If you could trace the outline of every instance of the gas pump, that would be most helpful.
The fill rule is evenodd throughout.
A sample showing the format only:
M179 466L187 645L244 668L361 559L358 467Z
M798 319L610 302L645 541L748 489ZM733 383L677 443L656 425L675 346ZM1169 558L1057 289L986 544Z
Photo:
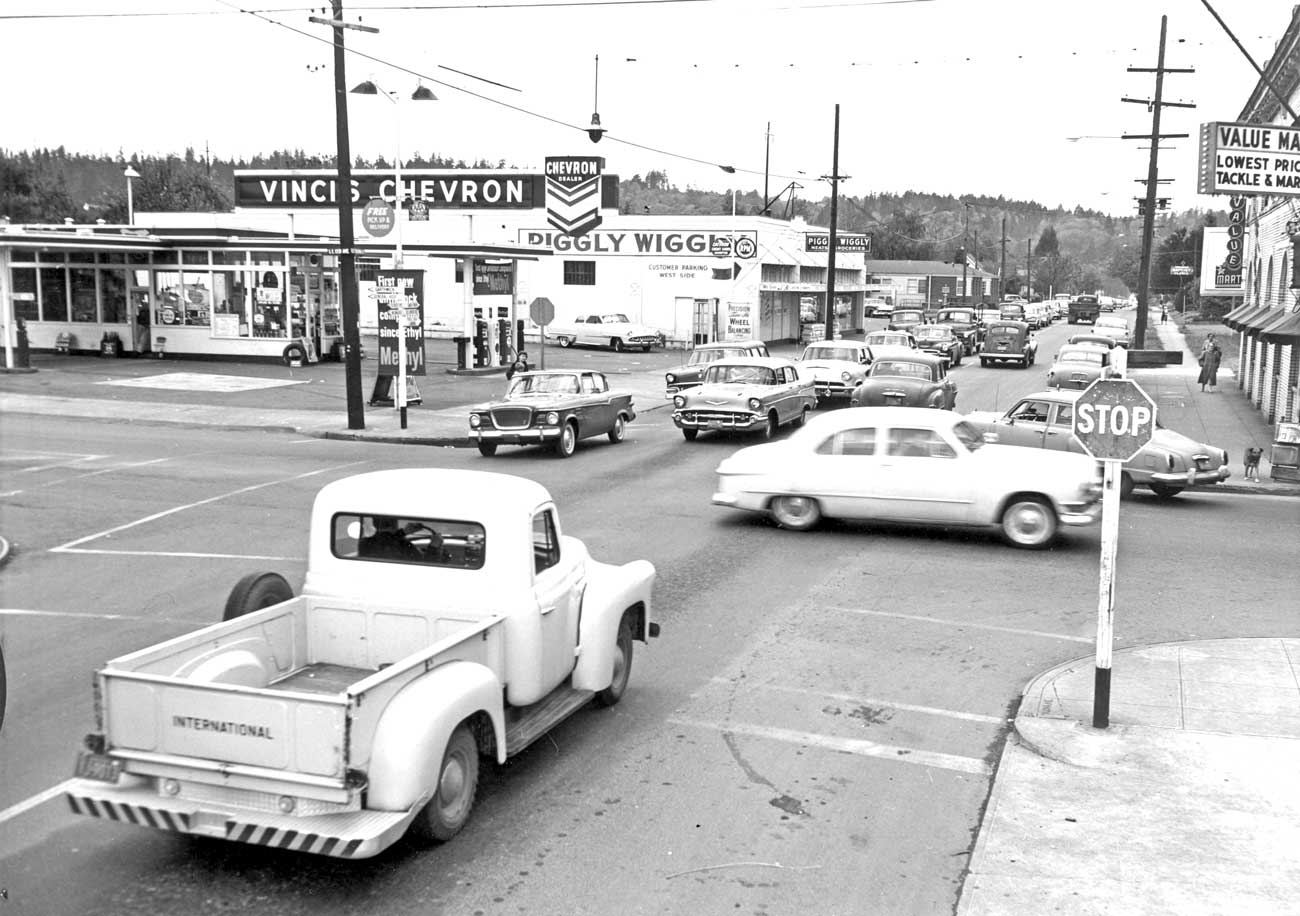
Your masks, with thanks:
M496 351L500 365L509 365L513 360L511 341L510 324L508 318L497 318L496 323Z
M473 339L474 355L474 368L485 368L489 363L490 348L489 341L489 322L478 317L475 321L475 330Z

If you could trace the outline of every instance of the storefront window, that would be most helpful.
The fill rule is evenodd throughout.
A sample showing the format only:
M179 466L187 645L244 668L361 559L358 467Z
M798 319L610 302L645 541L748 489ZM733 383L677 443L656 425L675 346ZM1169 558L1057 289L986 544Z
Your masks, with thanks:
M148 265L150 262L150 255L146 252L129 252L127 256L129 265Z
M161 251L152 253L153 264L166 265L174 265L179 263L179 253L175 251Z
M216 251L212 253L213 263L217 265L241 265L246 263L247 254L243 250L237 251Z
M126 300L126 274L120 270L101 270L99 274L100 292L100 304L102 312L102 321L106 323L126 323L128 319Z
M68 253L68 259L70 263L93 264L95 260L95 252L74 251Z
M283 338L288 335L285 312L285 289L283 271L261 270L254 274L253 301L253 337Z
M14 262L34 262L37 260L35 251L17 248L11 249L11 257Z
M217 271L212 274L213 284L213 315L212 319L213 335L219 337L251 337L251 319L244 282L245 274L223 271Z
M40 295L41 319L45 321L68 321L68 303L66 273L63 267L43 267L39 269L40 279Z
M207 265L209 262L209 254L206 250L202 251L195 251L187 250L182 252L182 264L187 265Z
M121 264L125 263L125 255L121 252L101 252L98 256L99 263L116 264Z
M97 321L96 272L93 268L71 268L69 272L71 284L72 321L87 323Z
M13 293L13 308L15 318L27 321L34 321L39 320L39 313L37 299L36 268L13 268L11 273Z
M183 275L183 292L185 300L185 324L191 326L208 326L211 322L212 296L211 275L207 272L186 271Z
M154 325L172 326L184 324L184 313L181 277L178 272L161 270L154 273L155 291L154 300L155 304Z

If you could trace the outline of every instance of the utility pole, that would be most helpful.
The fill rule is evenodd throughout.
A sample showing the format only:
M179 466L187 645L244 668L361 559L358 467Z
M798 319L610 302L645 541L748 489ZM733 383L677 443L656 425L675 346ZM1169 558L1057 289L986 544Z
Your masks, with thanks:
M770 148L770 141L771 133L769 120L765 134L765 157L764 180L764 187L763 200L768 202L769 180ZM765 203L761 216L770 216L770 207Z
M1032 297L1032 237L1027 239L1026 274L1025 296L1024 297L1026 301L1030 301Z
M333 31L333 56L335 84L337 159L337 193L339 229L340 290L345 350L345 382L348 428L354 430L365 429L361 370L361 346L359 330L359 294L355 265L355 247L351 193L351 159L349 141L343 29L351 28L377 34L378 29L367 26L348 24L343 21L342 0L332 0L332 19L309 17L312 22L330 26Z
M1122 98L1124 102L1144 104L1152 111L1152 128L1150 134L1122 135L1124 139L1150 139L1150 148L1144 207L1137 313L1134 332L1135 349L1144 349L1146 336L1155 209L1158 183L1158 153L1160 140L1166 138L1187 138L1188 134L1160 134L1161 111L1163 107L1195 108L1192 103L1162 101L1164 73L1194 73L1193 69L1177 69L1164 67L1167 26L1167 16L1161 16L1161 23L1157 65L1154 69L1129 67L1128 72L1152 72L1156 74L1155 94L1153 100Z
M838 181L849 178L838 173L839 135L839 116L840 106L836 102L834 118L834 136L832 174L828 177L832 185L827 270L827 289L825 309L825 339L829 341L834 339L835 295L835 274L837 239Z
M1009 240L1006 235L1006 215L1004 214L1001 221L1001 262L999 272L998 292L997 301L1000 304L1005 293L1006 257L1006 244Z
M964 211L963 243L962 252L962 295L965 296L968 291L968 266L969 260L967 248L969 241L969 213L970 207L969 203L963 201Z

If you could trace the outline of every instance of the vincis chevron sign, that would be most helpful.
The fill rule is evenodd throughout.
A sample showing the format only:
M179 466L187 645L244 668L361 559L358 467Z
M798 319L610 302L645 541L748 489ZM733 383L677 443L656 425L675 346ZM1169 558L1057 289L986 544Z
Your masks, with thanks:
M566 157L546 157L545 162L546 209L547 220L553 227L572 236L579 237L600 225L601 177L603 157L570 156Z

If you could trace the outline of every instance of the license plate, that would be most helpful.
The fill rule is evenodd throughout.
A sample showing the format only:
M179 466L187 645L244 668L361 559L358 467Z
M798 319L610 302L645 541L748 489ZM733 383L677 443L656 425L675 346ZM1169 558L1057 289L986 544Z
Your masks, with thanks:
M82 752L78 755L75 771L75 777L110 783L118 782L122 769L122 761L105 755L86 752Z
M717 430L722 428L722 423L718 420L709 420L706 424L706 428L712 430Z
M898 396L887 396L885 399L886 406L901 406L903 403L903 398Z

